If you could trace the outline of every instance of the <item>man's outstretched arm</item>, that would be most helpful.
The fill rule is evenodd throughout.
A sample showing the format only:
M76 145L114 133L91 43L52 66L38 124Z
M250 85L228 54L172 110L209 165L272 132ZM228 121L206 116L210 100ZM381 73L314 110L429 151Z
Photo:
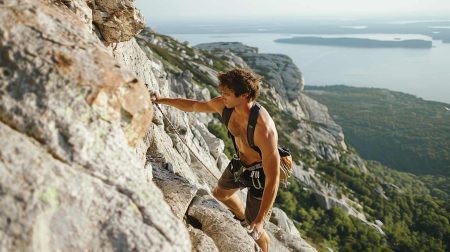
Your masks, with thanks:
M209 101L200 101L191 99L179 98L172 98L162 97L158 94L153 94L153 99L155 103L167 105L175 107L183 111L188 112L216 112L221 113L224 107L224 104L221 96L214 98Z

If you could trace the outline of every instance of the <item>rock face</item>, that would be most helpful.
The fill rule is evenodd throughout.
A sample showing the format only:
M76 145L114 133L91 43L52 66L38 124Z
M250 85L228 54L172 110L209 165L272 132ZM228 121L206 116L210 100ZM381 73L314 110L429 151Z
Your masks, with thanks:
M1 6L0 20L0 131L2 147L0 151L0 247L2 251L91 250L190 251L189 235L185 227L172 213L159 189L147 178L148 172L130 146L138 145L149 128L153 112L147 90L142 82L132 73L120 67L99 40L79 17L67 8L38 1L8 1Z
M268 223L265 228L268 232L272 243L269 250L272 251L290 251L311 252L317 252L317 250L306 242L298 235L289 234L281 228L272 223Z
M223 225L223 233L240 232L249 243L243 244L241 235L228 240L210 233L215 223L204 223L203 230L194 228L183 222L189 205L191 215L202 219L191 202L199 187L205 193L215 186L219 171L228 162L223 153L223 143L208 132L204 123L213 120L212 116L190 115L168 108L163 108L164 117L159 110L154 114L147 90L157 90L166 95L178 95L202 99L209 98L209 91L192 85L192 74L186 71L183 75L169 77L161 63L140 48L133 38L108 48L103 45L116 40L106 38L107 32L103 31L102 42L91 30L96 26L101 31L108 28L91 19L88 9L93 7L95 13L102 5L107 12L111 3L105 1L94 8L92 2L68 2L10 1L3 6L0 15L0 73L0 144L5 147L0 150L0 234L2 251L90 250L149 251L173 251L208 250L215 251L219 248L236 247L236 241L242 241L242 247L252 251L259 249L240 225L234 221L235 226ZM222 208L209 210L210 217L221 216L233 224L229 211ZM174 124L177 134L168 121ZM211 175L203 165L208 165Z
M157 163L153 163L153 171L154 175L153 180L158 187L162 189L166 202L168 203L176 217L181 220L183 219L192 200L196 194L197 188L189 183L190 182L182 177L176 175L167 170L162 167Z
M3 147L0 152L0 186L2 194L0 200L0 234L1 240L0 247L2 251L63 251L74 250L78 251L93 250L109 251L113 250L128 251L134 250L147 251L157 251L168 250L189 251L190 244L181 224L170 214L170 210L166 205L158 188L141 176L143 171L137 167L129 167L132 171L126 177L127 183L108 177L94 168L88 169L76 163L67 163L56 158L46 151L39 142L0 122L0 143Z

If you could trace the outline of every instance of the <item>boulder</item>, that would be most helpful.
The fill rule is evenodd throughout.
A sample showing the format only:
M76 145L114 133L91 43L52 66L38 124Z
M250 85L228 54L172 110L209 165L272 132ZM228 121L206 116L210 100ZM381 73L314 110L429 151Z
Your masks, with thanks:
M300 237L300 234L296 227L291 219L289 219L285 212L280 209L276 207L272 208L272 213L270 221L274 224L279 227L287 233L296 236Z
M230 212L222 206L211 196L202 190L194 199L188 211L188 216L198 222L201 230L213 240L220 252L221 251L260 251L259 247L247 232L240 224L237 220L233 219L231 212Z
M192 227L193 226L189 226L188 229L190 236L190 237L192 244L192 251L195 252L219 252L219 251L213 240L208 236L200 230Z
M153 180L158 187L162 190L166 203L171 207L172 211L177 218L181 220L183 219L189 206L197 191L197 187L189 183L189 181L184 178L172 173L168 170L164 168L164 163L155 163L152 165L153 169Z
M274 224L269 222L265 227L268 232L271 241L269 251L292 252L290 251L303 252L317 252L317 250L305 241L299 236L287 233L282 229Z

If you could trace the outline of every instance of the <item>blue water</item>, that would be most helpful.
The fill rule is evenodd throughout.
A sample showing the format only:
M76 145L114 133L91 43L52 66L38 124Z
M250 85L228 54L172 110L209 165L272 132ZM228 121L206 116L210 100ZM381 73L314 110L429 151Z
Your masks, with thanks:
M356 48L291 44L275 43L274 40L280 38L287 38L299 35L293 34L250 33L242 34L169 34L181 41L188 41L192 45L208 42L231 41L238 41L250 46L258 47L260 53L277 53L289 55L303 73L306 85L325 85L342 84L361 87L368 87L385 88L415 95L424 99L450 103L450 44L445 44L433 39L433 48L427 49L379 48ZM422 39L431 40L431 38L423 35L407 34L350 34L346 37L354 37L387 40L412 39ZM319 35L328 38L331 35Z

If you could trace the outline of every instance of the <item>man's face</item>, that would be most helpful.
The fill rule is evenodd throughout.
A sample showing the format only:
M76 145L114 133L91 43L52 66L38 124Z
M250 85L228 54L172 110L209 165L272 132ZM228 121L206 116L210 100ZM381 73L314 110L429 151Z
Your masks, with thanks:
M223 99L224 103L227 108L233 108L240 104L244 102L244 103L247 102L246 96L248 95L246 94L244 94L238 97L236 97L234 91L226 87L219 86L219 90Z

